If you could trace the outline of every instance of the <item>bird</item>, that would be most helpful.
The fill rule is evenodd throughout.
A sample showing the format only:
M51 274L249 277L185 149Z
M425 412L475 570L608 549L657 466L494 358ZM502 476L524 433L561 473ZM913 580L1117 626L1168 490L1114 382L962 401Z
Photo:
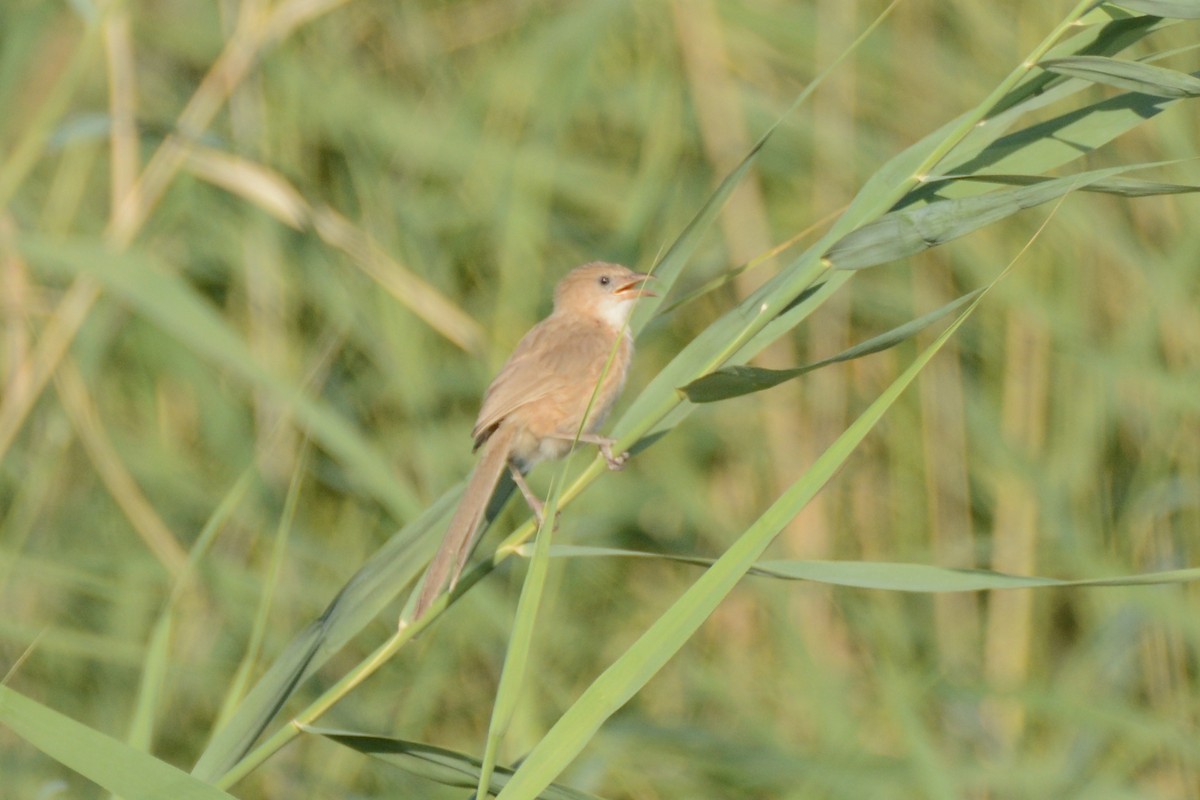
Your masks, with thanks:
M438 550L427 569L411 619L420 619L448 582L452 591L476 542L490 498L506 468L542 526L544 505L523 478L538 462L564 457L577 442L596 445L611 470L623 469L629 453L614 453L615 440L597 434L622 390L633 354L633 341L627 322L637 298L656 295L644 286L651 276L617 264L595 261L572 269L555 287L552 313L527 332L486 390L472 434L479 456Z

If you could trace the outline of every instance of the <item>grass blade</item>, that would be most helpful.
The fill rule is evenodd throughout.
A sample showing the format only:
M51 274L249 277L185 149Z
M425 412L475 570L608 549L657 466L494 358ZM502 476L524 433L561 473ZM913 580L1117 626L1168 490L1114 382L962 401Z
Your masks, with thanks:
M90 781L127 800L161 800L166 797L178 800L232 800L232 796L191 776L175 767L61 714L5 686L0 685L0 721L40 750Z
M1046 52L1041 60L1079 55L1112 56L1132 46L1154 32L1177 23L1155 17L1140 16L1136 17L1119 16L1115 19L1101 10L1078 20L1084 29L1061 41ZM1088 87L1086 82L1069 80L1043 70L1032 70L1022 84L992 110L987 126L997 123L1002 131L1021 114L1060 100ZM987 143L997 133L985 131L980 139L974 132L970 138L973 146L979 146L979 142ZM1087 21L1090 16L1096 17L1092 22ZM1103 24L1093 24L1102 20Z
M933 593L1055 587L1107 587L1176 584L1200 581L1200 568L1182 569L1105 578L1068 580L1044 577L1015 575L983 570L955 569L922 564L903 563L766 561L759 564L757 574L792 580L805 580L850 587L922 593Z
M410 773L444 785L465 788L475 788L480 772L480 761L458 752L425 744L387 737L305 726L304 732L323 736L337 743L396 766ZM541 800L598 800L596 796L552 783L537 796ZM513 772L510 768L496 767L490 785L495 792L506 785Z
M1077 189L1083 192L1109 194L1131 198L1194 193L1200 191L1200 185L1180 184L1117 177L1105 180L1099 180ZM948 175L938 179L946 181L967 181L1024 186L1044 183L1054 179L1044 176L1009 174L984 174L980 175Z
M1117 5L1136 11L1140 11L1146 14L1161 17L1185 19L1200 19L1200 5L1192 0L1123 0Z
M547 575L549 562L548 554L558 509L560 480L556 480L545 507L543 524L539 528L534 544L534 550L518 601L513 627L506 651L487 732L483 761L478 777L476 797L486 798L492 785L492 778L496 765L496 755L504 735L510 726L516 710L528 664L528 659Z
M190 550L184 570L175 583L153 629L142 668L138 697L130 727L129 744L146 752L150 749L155 715L161 712L162 696L169 666L169 654L175 616L180 602L185 596L198 566L211 547L217 535L244 497L252 482L254 473L248 469L231 488L210 516Z
M825 253L824 259L833 269L850 270L863 269L913 255L960 237L1026 209L1051 201L1090 183L1130 170L1152 165L1132 165L1098 170L1051 180L1015 189L994 191L983 195L953 200L942 200L923 206L891 212L843 237Z
M804 581L856 588L923 593L937 593L1060 587L1108 587L1176 584L1200 581L1200 568L1180 569L1101 578L1069 579L1009 574L986 570L951 568L916 563L856 561L772 560L757 562L747 573L759 577ZM550 552L552 558L630 558L655 559L708 567L715 563L715 559L593 546L553 545Z
M891 348L912 337L930 325L971 301L986 289L980 288L929 313L861 343L834 356L792 369L769 369L741 365L722 368L700 378L681 388L691 402L706 403L727 399L767 389L825 366L851 360Z
M1132 62L1098 56L1076 56L1043 60L1038 65L1051 72L1158 97L1173 98L1194 97L1200 95L1200 79L1189 74L1144 63Z
M1155 117L1178 100L1151 96L1139 93L1127 93L1070 111L998 138L981 151L962 160L949 161L940 172L944 174L1005 173L1037 174L1059 167L1087 155L1125 133ZM905 199L906 203L959 187L940 187L932 185L921 188ZM967 191L965 183L960 191ZM951 190L946 196L955 196Z
M304 476L307 472L310 449L306 442L297 460L271 549L270 558L248 640L240 663L230 683L214 728L219 729L229 720L244 697L246 688L257 665L266 634L272 605L279 583L286 553L294 527L296 509Z

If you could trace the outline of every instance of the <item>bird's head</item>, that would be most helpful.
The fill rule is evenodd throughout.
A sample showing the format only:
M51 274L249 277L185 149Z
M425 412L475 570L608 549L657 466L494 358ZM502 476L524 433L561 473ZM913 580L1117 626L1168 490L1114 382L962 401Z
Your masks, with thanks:
M617 329L623 326L632 310L632 301L642 296L656 296L653 292L646 289L643 284L652 277L647 274L635 272L621 265L602 262L592 262L576 268L562 278L555 289L554 302L555 313L575 313L599 319Z

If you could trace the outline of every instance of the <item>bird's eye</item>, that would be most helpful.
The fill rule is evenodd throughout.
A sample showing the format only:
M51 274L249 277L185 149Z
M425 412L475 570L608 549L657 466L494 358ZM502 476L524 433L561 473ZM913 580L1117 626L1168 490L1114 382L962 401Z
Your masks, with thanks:
M602 286L608 286L611 281L610 277L606 275L599 277L599 284Z

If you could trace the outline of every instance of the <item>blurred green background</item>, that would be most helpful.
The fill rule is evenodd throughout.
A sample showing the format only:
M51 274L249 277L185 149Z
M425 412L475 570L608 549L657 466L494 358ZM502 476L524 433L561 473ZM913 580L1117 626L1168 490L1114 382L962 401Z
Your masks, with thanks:
M247 645L291 480L302 481L261 656L268 664L391 533L464 477L472 465L469 433L481 391L522 333L548 310L551 286L569 267L598 257L648 269L755 140L883 9L884 2L335 2L7 2L0 9L0 665L12 687L113 737L128 738L151 632L200 531L248 468L258 477L217 535L174 616L168 677L154 711L151 752L187 769L202 751ZM682 652L599 735L562 781L611 798L1200 797L1200 598L1194 585L931 596L852 590L749 578ZM1082 194L1066 199L1036 243L825 490L775 543L772 557L906 561L1076 579L1200 565L1200 201L1190 194L1134 200ZM839 211L880 163L983 98L1067 12L1059 3L975 4L907 0L776 134L702 243L676 290L678 294L766 254ZM559 541L717 556L914 357L916 342L743 399L703 407L619 474L604 477L562 517ZM472 591L432 630L321 720L479 754L524 565L511 563ZM529 683L501 760L518 760L579 692L697 577L691 566L589 559L554 563ZM1052 212L1043 207L902 263L864 272L756 363L779 367L824 357L939 306L996 276ZM300 738L233 790L243 797L464 797L318 738ZM23 259L13 242L25 237L145 259L148 270L181 276L214 314L197 321L163 300L159 318L114 291ZM780 266L768 258L724 287L657 319L644 331L627 393L636 393L685 343ZM1195 157L1200 113L1185 102L1080 163L1081 167ZM0 727L2 797L98 796L100 792ZM306 444L307 418L282 400L297 389L352 431L383 472L350 476L339 453ZM322 669L305 698L335 680L393 630L391 612ZM1155 33L1154 50L1195 45L1195 24ZM239 364L209 322L254 357ZM189 156L164 137L176 130L199 145ZM1182 164L1166 179L1197 183L1196 164ZM1171 65L1194 70L1194 48Z

